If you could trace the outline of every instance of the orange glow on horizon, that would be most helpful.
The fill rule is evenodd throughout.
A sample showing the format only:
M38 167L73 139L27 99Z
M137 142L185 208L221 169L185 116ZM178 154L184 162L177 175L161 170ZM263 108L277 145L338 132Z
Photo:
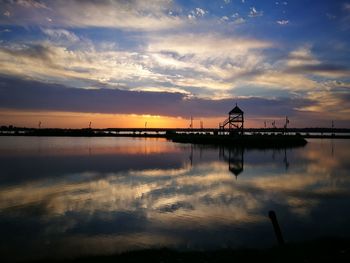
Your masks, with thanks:
M0 113L0 125L11 125L19 127L38 127L38 123L41 122L41 128L88 128L90 122L92 123L91 127L94 128L157 128L188 128L191 120L180 117L174 117L155 115L120 114L87 113L65 112L35 112L2 110ZM193 128L200 128L200 120L202 120L205 126L203 127L216 127L220 118L216 118L213 122L213 118L205 119L193 119Z
M190 128L190 118L164 116L158 115L119 114L90 113L68 112L24 111L0 110L0 125L12 125L18 127L26 127L37 128L40 121L41 123L41 128L88 128L91 121L91 128L175 128ZM224 113L222 117L193 117L193 128L201 128L201 121L203 124L203 128L217 128L220 122L224 121L227 116ZM245 127L249 128L252 127L263 128L263 119L259 118L255 119L246 117L245 123ZM278 120L276 117L276 122L283 122L283 120Z

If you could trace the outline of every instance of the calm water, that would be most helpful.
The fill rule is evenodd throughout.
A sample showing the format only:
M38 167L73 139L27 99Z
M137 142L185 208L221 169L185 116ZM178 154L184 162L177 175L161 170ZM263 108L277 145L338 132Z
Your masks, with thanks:
M208 249L254 247L268 247L276 244L274 233L267 215L269 210L276 211L286 241L295 242L309 240L327 236L350 238L350 146L350 140L312 140L303 148L275 150L249 150L208 147L172 143L162 139L8 137L0 137L0 253L4 259L34 259L50 256L61 258L94 254L109 254L133 249L167 247L182 249Z

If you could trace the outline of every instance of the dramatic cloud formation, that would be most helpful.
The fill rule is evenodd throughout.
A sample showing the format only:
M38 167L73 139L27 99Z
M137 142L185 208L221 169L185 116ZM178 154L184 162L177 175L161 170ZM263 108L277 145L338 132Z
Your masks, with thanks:
M104 113L123 113L146 114L158 115L160 112L167 116L182 116L189 117L192 115L202 117L211 117L222 116L232 105L232 99L212 100L192 97L180 93L158 92L130 91L114 89L83 89L71 88L60 85L39 82L28 80L24 80L2 76L0 79L0 103L3 108L14 108L24 110L59 111L81 112ZM248 109L248 114L252 115L275 115L276 111L279 110L292 116L297 112L291 107L303 107L313 105L312 102L304 99L286 99L275 100L250 97L252 98L242 98L237 100L242 106Z
M0 85L13 97L0 107L7 110L24 110L26 103L21 107L16 96L29 96L44 98L52 85L57 85L57 92L76 91L76 102L84 93L105 96L109 92L115 94L142 94L152 103L137 101L138 109L125 108L95 107L89 110L81 106L54 107L48 110L92 112L130 114L148 114L185 117L194 114L201 116L222 116L236 101L245 102L256 100L276 103L274 108L281 116L303 112L305 123L317 123L322 117L327 124L330 118L342 121L347 126L347 104L349 89L329 83L350 83L349 37L346 33L349 14L348 2L336 5L324 0L313 9L311 13L305 14L301 1L268 3L237 1L218 1L211 4L188 1L156 0L149 1L75 0L66 1L2 0L0 7L0 70L5 81ZM260 104L242 105L257 118L268 118L269 111L261 110ZM165 105L173 105L169 111L159 107L152 108L160 100L166 101ZM224 101L226 105L217 110L214 105ZM30 104L30 110L35 111L44 108ZM309 34L318 30L321 25L323 34ZM20 86L7 86L10 79ZM276 102L289 101L287 108ZM300 10L291 14L288 9ZM162 93L164 98L156 97ZM334 18L328 19L330 13Z

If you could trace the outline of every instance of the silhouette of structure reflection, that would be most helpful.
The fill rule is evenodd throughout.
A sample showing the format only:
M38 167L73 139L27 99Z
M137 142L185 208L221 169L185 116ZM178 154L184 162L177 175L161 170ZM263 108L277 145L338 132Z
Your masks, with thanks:
M240 147L230 148L232 147L228 148L220 148L220 157L229 164L229 171L235 175L235 176L237 180L238 175L242 173L244 169L244 148Z
M223 161L228 164L228 169L237 179L239 175L241 175L244 170L244 162L245 160L244 155L251 151L259 151L259 149L255 150L243 147L233 147L217 146L219 147L204 145L195 145L191 144L190 148L189 157L189 165L192 167L195 161L194 155L196 155L200 160L208 158L204 154L206 150L212 149L218 150L219 159ZM272 153L271 160L267 157L265 158L267 162L270 161L278 163L282 162L286 172L289 168L290 164L288 157L288 148L271 148L263 151L265 152ZM250 159L255 155L251 155ZM269 154L264 156L270 156Z

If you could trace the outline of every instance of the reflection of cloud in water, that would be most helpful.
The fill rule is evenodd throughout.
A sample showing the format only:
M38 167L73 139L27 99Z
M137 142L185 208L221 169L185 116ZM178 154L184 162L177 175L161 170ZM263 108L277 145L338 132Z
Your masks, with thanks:
M245 197L245 193L235 188L232 176L223 172L226 166L216 163L212 165L202 165L197 168L200 173L193 174L193 170L181 169L176 174L174 169L169 172L165 170L150 171L150 176L142 170L139 174L135 170L126 176L122 173L105 175L101 180L71 182L63 178L53 184L49 181L41 181L0 190L0 209L5 210L17 210L29 205L43 205L46 216L53 216L62 215L70 211L91 214L101 211L134 211L141 208L151 220L157 220L158 216L162 217L161 221L168 220L181 220L185 211L187 215L184 223L191 221L200 221L201 226L207 221L211 223L217 222L226 223L244 219L250 221L246 211L251 209L253 202L249 196ZM167 207L177 206L179 204L188 204L178 207L166 215L158 215Z
M346 163L346 151L340 149L336 153L340 158L330 159L318 144L288 152L290 165L287 172L283 167L283 152L272 161L258 162L258 156L265 160L267 152L245 151L245 169L237 179L229 172L227 163L219 159L218 149L203 149L200 158L198 148L194 149L192 166L183 160L181 168L173 168L159 169L155 168L126 170L115 172L91 172L64 174L58 177L45 177L23 182L9 187L4 186L0 187L0 215L21 218L35 218L40 221L45 230L40 234L55 241L67 244L66 250L77 247L85 247L88 253L107 253L125 249L139 247L184 245L192 234L187 234L196 231L197 238L195 242L202 242L201 233L218 230L218 239L213 234L213 240L225 239L226 232L234 242L243 241L244 234L239 235L238 229L247 229L264 224L270 227L266 214L272 207L278 207L295 220L310 218L321 211L325 203L335 200L349 200L350 179L347 175L348 170L343 167Z
M265 201L279 195L279 202L284 202L292 207L311 207L317 204L317 197L339 193L342 187L336 185L328 186L328 173L316 173L298 174L293 173L260 177L256 176L246 179L242 177L237 183L227 171L227 165L217 162L206 164L199 164L192 169L133 171L129 173L109 174L97 176L92 174L73 175L76 177L82 176L76 182L69 180L73 176L60 178L55 181L43 180L0 190L0 209L5 210L19 210L26 206L33 205L39 205L44 206L46 215L62 215L70 211L91 214L101 211L134 211L138 209L143 209L148 218L172 221L177 220L179 225L182 217L186 215L185 223L196 221L202 225L207 223L224 223L256 221L259 217L260 209ZM349 179L343 178L340 182L349 184ZM159 215L160 212L164 212L168 207L170 213ZM91 180L87 180L90 176L102 179ZM187 204L182 206L178 204Z

